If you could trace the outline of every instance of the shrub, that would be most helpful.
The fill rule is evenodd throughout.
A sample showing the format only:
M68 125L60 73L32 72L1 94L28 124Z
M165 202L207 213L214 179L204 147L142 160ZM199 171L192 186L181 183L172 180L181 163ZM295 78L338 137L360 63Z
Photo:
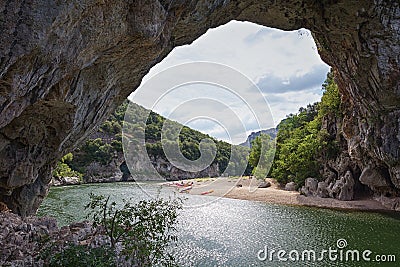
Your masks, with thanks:
M152 266L156 265L167 266L174 266L174 259L172 255L166 252L166 248L169 243L178 240L174 234L175 230L175 224L179 210L183 206L180 199L166 201L162 199L148 200L143 200L134 205L128 201L124 200L122 207L118 207L116 202L110 202L110 197L108 197L90 194L90 203L85 207L90 210L88 217L92 219L94 226L100 226L104 227L106 235L110 238L111 246L113 251L118 243L122 245L122 249L121 254L134 265L143 266Z
M53 171L53 176L61 178L62 177L79 177L81 180L83 175L80 173L71 169L69 165L67 163L72 161L73 160L73 156L72 153L68 153L63 157L61 159L57 164L54 170Z
M90 202L84 207L90 211L87 217L92 219L93 225L100 234L104 234L109 238L109 242L100 247L93 247L89 244L83 245L64 241L65 237L58 235L54 237L48 236L43 237L40 242L41 250L37 259L42 261L45 266L119 266L120 264L132 266L176 266L174 258L171 254L167 253L166 249L170 242L178 240L175 234L175 225L178 214L178 210L182 208L182 202L180 199L170 200L156 199L152 200L144 200L134 204L123 199L123 205L119 205L115 202L110 202L110 197L106 197L101 195L90 194Z

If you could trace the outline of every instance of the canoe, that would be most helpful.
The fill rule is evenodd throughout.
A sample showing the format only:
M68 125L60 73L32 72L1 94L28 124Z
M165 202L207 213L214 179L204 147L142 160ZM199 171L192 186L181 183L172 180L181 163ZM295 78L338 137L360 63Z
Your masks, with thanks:
M179 191L179 193L188 193L188 191L192 189L192 186L187 186L189 187L184 188Z
M193 184L193 182L189 182L185 183L174 183L175 186L180 187L186 187L194 185Z
M214 190L210 190L208 191L202 192L201 195L204 195L209 194L214 192Z

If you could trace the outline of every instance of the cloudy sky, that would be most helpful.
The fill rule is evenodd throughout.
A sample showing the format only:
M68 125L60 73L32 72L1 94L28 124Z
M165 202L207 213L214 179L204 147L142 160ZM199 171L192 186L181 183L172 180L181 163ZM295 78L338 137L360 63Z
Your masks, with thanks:
M215 137L237 144L245 141L245 137L252 131L275 126L290 113L296 113L300 107L320 100L321 94L321 85L325 79L329 68L320 58L317 53L316 46L310 33L306 30L288 32L260 26L252 23L232 21L227 24L211 30L189 45L176 48L160 63L153 67L143 80L142 85L129 97L135 102L153 110L158 113ZM232 97L232 92L225 91L217 86L194 84L171 91L157 100L146 101L145 96L137 97L144 89L144 84L155 77L161 72L176 65L196 61L214 62L226 65L245 75L259 88L260 92L254 95L248 110L244 110L244 104L238 100L248 93L249 88L242 87L236 90L236 95ZM259 111L269 109L274 117L268 117L269 123L256 123L258 119L250 118L253 108ZM235 114L244 127L233 126ZM199 99L207 96L209 100Z

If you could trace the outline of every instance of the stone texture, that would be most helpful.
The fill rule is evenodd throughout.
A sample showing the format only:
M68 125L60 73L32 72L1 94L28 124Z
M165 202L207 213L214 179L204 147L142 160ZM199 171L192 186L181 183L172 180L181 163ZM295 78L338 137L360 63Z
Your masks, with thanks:
M316 192L317 196L324 198L328 198L329 196L328 184L324 181L318 183Z
M285 190L290 191L296 191L296 186L294 182L290 182L285 185Z
M305 180L305 185L300 189L301 193L307 196L312 196L316 195L317 190L318 186L318 180L310 177Z
M343 120L343 134L348 142L348 155L361 170L371 165L386 169L385 180L390 181L391 195L399 195L400 183L400 61L400 9L398 0L354 1L272 1L268 0L258 1L247 0L235 1L204 0L190 1L123 1L75 0L67 1L21 0L11 1L0 1L0 136L0 201L5 202L15 212L25 216L34 213L47 193L52 167L58 158L75 148L100 123L138 86L142 78L152 66L164 58L174 47L190 43L203 34L207 29L221 25L233 19L250 21L262 25L288 30L293 30L305 27L313 32L322 59L334 68L341 93L345 116ZM337 179L343 174L335 174Z
M347 171L344 176L342 176L338 179L332 179L328 177L325 181L319 182L314 178L308 178L305 180L305 184L300 191L303 195L308 196L316 196L324 198L328 197L337 199L342 200L354 200L354 189L355 181L353 176L351 172Z
M105 165L99 162L95 161L91 162L88 166L85 167L85 171L83 174L83 183L98 183L109 182L130 181L134 181L133 177L129 173L129 171L122 171L125 161L123 153L115 153L115 154L109 163Z
M361 174L359 179L361 183L369 186L374 188L389 187L390 183L386 180L385 176L377 169L373 169L369 167L366 167Z
M335 198L341 200L353 200L354 196L354 180L352 175L350 171L347 171L346 174L339 179L329 185L327 190L330 197Z
M266 188L271 187L271 183L268 181L265 181L261 182L258 186L258 188Z
M219 171L218 164L214 163L207 167L203 170L195 172L191 172L182 170L176 167L168 161L160 157L156 156L151 158L151 161L157 172L168 180L178 180L191 178L208 177L215 177L219 176Z
M57 229L57 224L55 219L47 218L35 218L29 217L24 220L22 218L15 214L7 212L0 212L0 266L33 266L33 264L40 248L39 239L49 235Z
M100 227L93 227L91 223L87 222L80 222L59 228L55 219L53 218L31 216L24 218L9 212L0 212L0 266L44 266L43 261L37 257L41 250L52 242L52 251L60 251L70 244L81 245L87 245L93 247L98 247L110 244L109 237L104 234L104 230Z

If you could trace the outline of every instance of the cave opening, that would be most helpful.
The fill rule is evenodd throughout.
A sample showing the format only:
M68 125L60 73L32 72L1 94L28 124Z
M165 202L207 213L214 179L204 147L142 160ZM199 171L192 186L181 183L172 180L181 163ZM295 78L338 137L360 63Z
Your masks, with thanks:
M142 78L154 64L166 56L173 48L192 42L209 29L236 19L288 30L307 28L313 32L320 45L313 49L338 72L338 81L346 113L343 122L343 130L351 152L355 153L350 160L357 160L361 169L385 166L390 177L389 186L398 195L400 185L398 104L399 72L398 50L399 36L397 29L399 4L395 1L386 2L356 1L296 1L292 2L272 1L220 1L192 3L156 1L145 2L135 5L128 1L110 2L108 6L69 5L62 2L53 3L51 10L39 1L21 3L20 12L15 12L15 5L3 6L6 23L0 25L4 50L0 60L1 80L0 116L1 134L1 176L3 192L1 199L8 198L7 204L27 215L35 213L43 197L47 194L51 172L57 160L77 146L139 85ZM39 125L34 123L35 112L31 109L39 101L54 101L71 105L71 124L64 125L65 118L60 114L48 111L49 119L43 120L43 129L51 123L67 126L60 134L46 138L55 146L39 157L30 153L44 148L33 134L25 139L19 137ZM258 67L270 59L257 63L267 51L258 52L250 65ZM24 116L33 122L29 127L18 127L18 118ZM13 175L18 178L18 189L8 185ZM281 74L276 82L288 86L288 78ZM221 48L229 52L235 42L230 42ZM385 177L386 173L378 173L368 181L373 182L374 177ZM203 51L218 53L215 49L210 48ZM22 20L31 22L17 27ZM288 108L294 101L289 101L283 105ZM33 170L43 170L37 175ZM235 54L229 54L230 58L235 59ZM252 46L249 51L258 51Z

